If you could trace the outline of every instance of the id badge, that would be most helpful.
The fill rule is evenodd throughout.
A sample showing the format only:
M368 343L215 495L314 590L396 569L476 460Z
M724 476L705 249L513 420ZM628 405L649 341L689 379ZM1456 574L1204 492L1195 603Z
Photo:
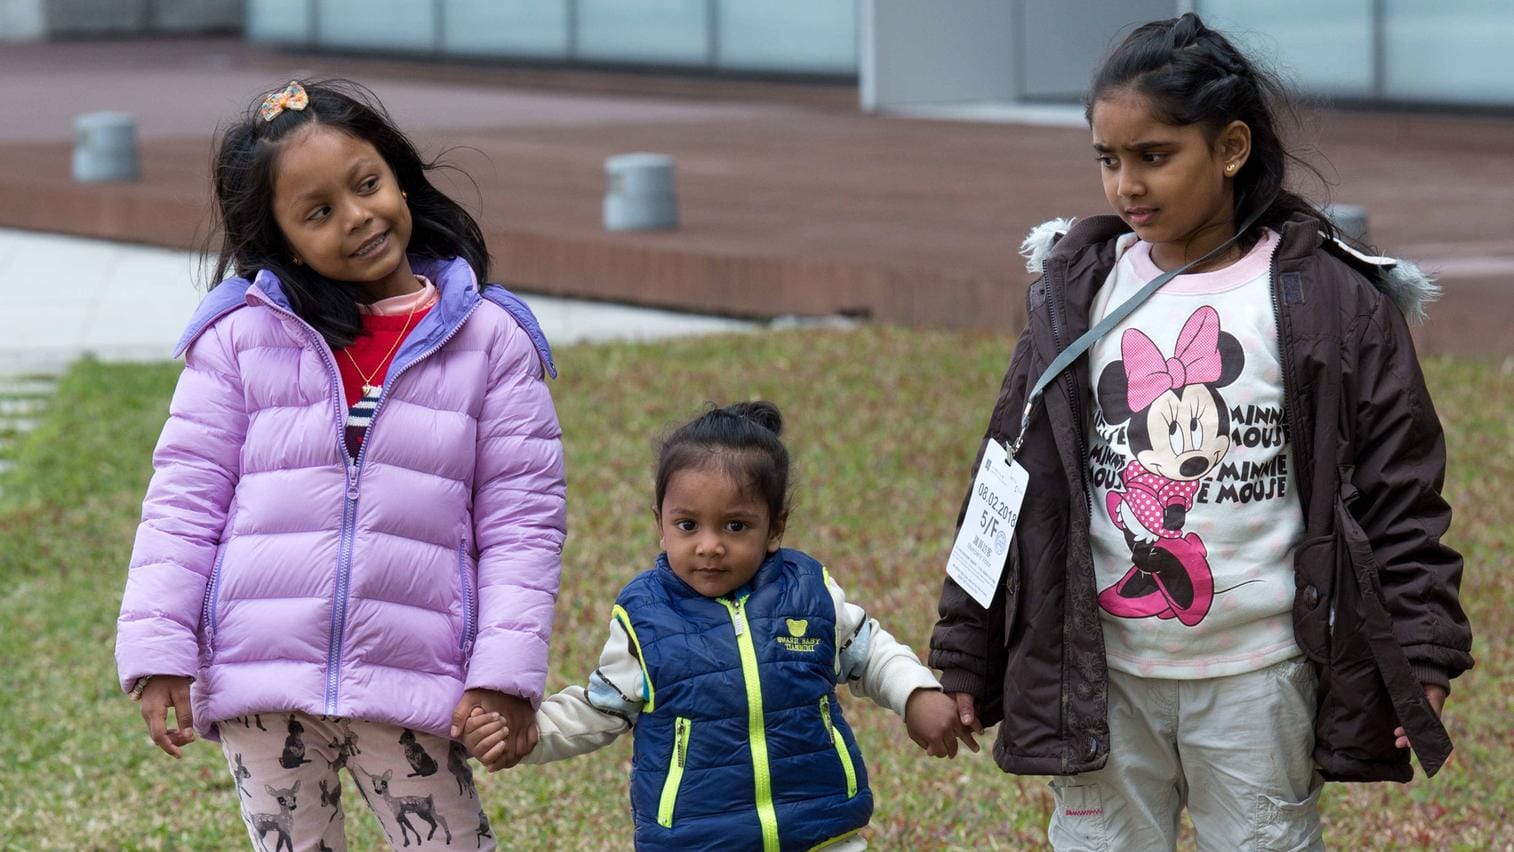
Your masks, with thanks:
M967 511L948 560L947 573L985 609L990 606L999 585L1028 481L1028 472L1008 456L1005 445L989 438L975 477Z

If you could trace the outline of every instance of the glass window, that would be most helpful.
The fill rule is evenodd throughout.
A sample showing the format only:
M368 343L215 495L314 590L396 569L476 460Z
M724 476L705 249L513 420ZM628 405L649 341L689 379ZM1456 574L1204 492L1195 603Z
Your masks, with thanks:
M1200 0L1197 11L1210 26L1234 38L1247 53L1282 75L1286 83L1307 92L1367 98L1373 95L1373 61L1372 0L1270 0L1264 4L1248 0Z
M856 74L858 0L719 0L717 8L717 65L723 68L823 73Z
M1020 84L1022 96L1029 100L1077 101L1082 97L1099 62L1134 27L1144 22L1171 17L1174 13L1174 0L1121 0L1117 4L1105 0L1058 0L1054 2L1024 2L1021 6L1022 31L1018 35L1023 73Z
M705 0L578 0L578 59L672 65L706 65L710 63L708 8Z
M450 53L567 59L570 46L568 0L445 0L442 38L444 50Z
M1514 104L1514 19L1514 6L1506 0L1440 0L1431 4L1414 0L1386 0L1384 24L1384 97L1406 100L1490 104Z
M437 40L435 7L432 2L417 2L413 0L316 0L318 4L317 17L318 37L322 45L356 49L390 48L411 52L429 52L435 49Z
M246 9L246 32L249 40L259 42L288 43L303 43L309 41L312 35L309 31L311 4L314 0L249 0Z

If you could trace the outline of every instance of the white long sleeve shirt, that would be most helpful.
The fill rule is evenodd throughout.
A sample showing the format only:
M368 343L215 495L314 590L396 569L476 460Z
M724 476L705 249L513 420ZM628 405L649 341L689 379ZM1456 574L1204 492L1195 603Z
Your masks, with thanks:
M1272 255L1280 238L1271 230L1240 260L1220 270L1176 276L1090 350L1090 386L1095 388L1089 436L1090 535L1109 667L1126 673L1153 678L1199 679L1253 672L1301 654L1293 632L1294 552L1305 530L1287 418L1275 307L1272 301ZM1118 243L1119 261L1094 299L1090 319L1094 323L1162 272L1150 258L1150 246L1129 234Z

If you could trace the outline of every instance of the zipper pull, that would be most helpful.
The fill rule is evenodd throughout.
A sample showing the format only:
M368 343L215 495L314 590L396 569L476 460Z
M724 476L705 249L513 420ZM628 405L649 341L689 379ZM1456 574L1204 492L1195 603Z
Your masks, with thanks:
M734 602L733 610L735 635L739 637L745 634L747 630L747 622L742 607L742 600L739 599Z

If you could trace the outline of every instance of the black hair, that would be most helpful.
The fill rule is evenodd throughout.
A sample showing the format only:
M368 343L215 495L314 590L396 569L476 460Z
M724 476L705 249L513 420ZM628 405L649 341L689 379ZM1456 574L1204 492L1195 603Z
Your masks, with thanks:
M1112 91L1128 88L1144 96L1158 120L1173 126L1201 125L1212 142L1231 121L1243 121L1251 131L1251 154L1233 179L1234 197L1233 215L1237 228L1256 212L1263 211L1254 226L1239 239L1247 250L1260 238L1262 227L1280 231L1282 224L1300 214L1317 219L1329 239L1338 235L1325 213L1287 187L1289 161L1309 171L1324 182L1318 171L1288 151L1278 131L1278 113L1294 114L1286 89L1277 77L1252 62L1220 32L1207 28L1196 14L1187 13L1177 18L1151 22L1138 27L1118 45L1095 72L1085 99L1085 117L1091 124L1094 105Z
M269 122L259 115L260 96L241 119L225 130L213 158L213 189L220 242L212 282L232 274L250 278L263 268L277 275L295 312L319 333L334 350L349 346L363 330L357 304L372 300L359 285L328 279L306 266L294 264L290 245L277 224L272 209L274 169L284 140L310 125L320 123L371 144L385 160L406 195L414 226L406 252L435 259L462 257L470 264L481 286L488 280L489 257L482 233L472 215L430 183L426 172L446 166L438 161L424 161L412 142L399 130L375 96L363 86L343 79L302 82L310 103L302 110L286 109Z
M712 408L694 420L679 427L662 443L659 453L655 491L656 509L660 514L668 485L673 475L683 470L717 465L767 506L770 524L776 527L786 515L788 506L789 455L779 437L782 430L782 416L777 406L768 401L754 401Z

